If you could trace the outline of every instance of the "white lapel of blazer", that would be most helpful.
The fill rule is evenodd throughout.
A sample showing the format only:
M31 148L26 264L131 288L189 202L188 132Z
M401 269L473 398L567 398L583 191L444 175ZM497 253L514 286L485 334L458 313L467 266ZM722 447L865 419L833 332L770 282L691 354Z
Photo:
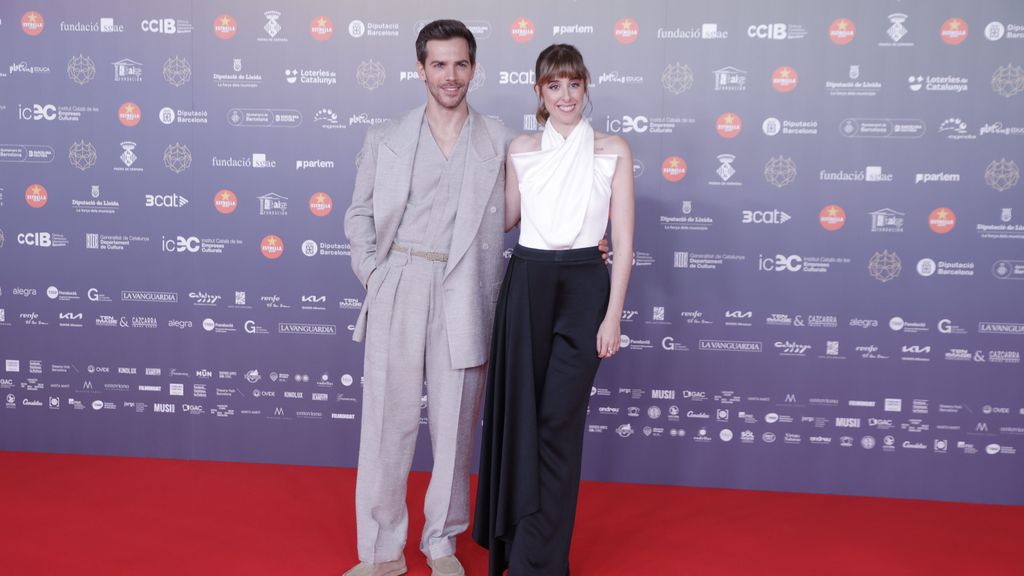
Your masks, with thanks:
M503 156L495 149L483 118L471 108L470 139L470 152L467 159L454 227L452 241L445 273L445 278L457 264L469 248L478 231L486 207L492 193Z
M399 123L386 139L379 145L374 190L374 207L375 223L377 227L378 257L382 259L387 253L393 241L405 210L409 195L414 160L425 109L424 105L409 112L398 120Z

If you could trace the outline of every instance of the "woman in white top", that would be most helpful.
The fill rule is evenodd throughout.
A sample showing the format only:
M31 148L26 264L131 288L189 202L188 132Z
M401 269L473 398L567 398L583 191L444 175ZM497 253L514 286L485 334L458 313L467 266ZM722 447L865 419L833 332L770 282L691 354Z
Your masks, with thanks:
M546 575L566 576L577 499L587 404L600 360L614 355L620 347L620 322L632 263L634 220L634 198L631 146L621 137L595 132L584 115L590 76L576 47L556 43L540 53L536 65L538 116L544 132L521 135L511 143L506 168L506 229L521 223L520 237L508 266L497 305L486 395L474 539L490 551L490 576L500 576L507 566L510 576ZM610 276L597 247L610 223L614 259Z

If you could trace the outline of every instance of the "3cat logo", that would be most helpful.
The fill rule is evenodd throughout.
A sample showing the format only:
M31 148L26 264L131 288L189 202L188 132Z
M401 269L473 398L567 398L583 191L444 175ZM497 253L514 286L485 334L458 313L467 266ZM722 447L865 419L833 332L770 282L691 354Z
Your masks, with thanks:
M687 170L687 164L681 157L675 156L670 156L663 161L662 168L662 174L665 179L670 182L677 182L681 180L686 176Z
M141 110L134 102L125 102L119 107L118 114L118 118L121 124L127 127L135 127L141 120Z
M282 239L275 235L267 235L262 240L260 245L261 253L268 259L274 260L280 257L283 253L284 245Z
M309 201L309 209L315 216L322 217L329 215L333 208L333 202L331 196L324 192L316 192L311 197Z
M721 137L728 139L738 136L742 128L742 122L739 116L733 113L724 113L717 118L716 125L716 130Z
M47 204L48 200L48 193L45 187L39 184L32 184L25 190L25 199L28 205L33 208L41 208Z
M22 16L21 23L22 32L30 36L37 36L43 32L44 28L44 19L42 15L35 11L28 11Z
M535 25L531 20L524 18L520 18L512 24L511 31L513 40L519 43L524 43L532 40L535 34Z
M323 16L319 16L314 18L311 24L310 33L315 40L324 41L330 39L333 34L333 23L330 18Z
M216 210L222 214L231 214L237 209L237 197L235 193L227 189L222 189L216 193L214 203Z
M829 28L829 36L832 42L838 45L845 45L849 43L854 39L856 32L856 28L854 24L851 20L844 18L840 18L833 21Z
M617 41L622 44L631 44L637 40L639 33L639 26L635 20L629 18L625 18L616 22L614 30L614 36Z
M798 80L798 76L796 72L792 67L787 66L783 66L776 69L772 75L772 87L779 92L786 93L791 91L797 86Z
M962 18L949 18L942 25L940 33L942 40L949 45L957 45L961 43L966 39L968 32L968 25Z
M834 204L830 204L821 210L819 214L819 221L822 227L828 231L836 231L840 229L845 225L846 215L844 209L840 206Z
M941 207L932 211L929 216L928 222L932 231L938 234L944 234L950 232L955 227L956 221L955 213L950 208Z
M214 32L217 37L223 40L227 40L233 38L237 31L237 25L235 19L231 16L226 14L222 14L215 19L214 24Z

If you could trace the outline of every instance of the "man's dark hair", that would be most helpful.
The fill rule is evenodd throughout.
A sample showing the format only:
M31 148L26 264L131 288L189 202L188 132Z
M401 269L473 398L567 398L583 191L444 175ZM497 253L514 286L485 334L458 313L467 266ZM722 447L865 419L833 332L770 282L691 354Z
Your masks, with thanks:
M472 33L461 21L448 19L434 20L427 24L420 30L415 43L417 59L421 64L426 65L427 49L427 43L431 40L446 40L456 38L464 38L468 44L470 65L475 65L476 53L476 42Z

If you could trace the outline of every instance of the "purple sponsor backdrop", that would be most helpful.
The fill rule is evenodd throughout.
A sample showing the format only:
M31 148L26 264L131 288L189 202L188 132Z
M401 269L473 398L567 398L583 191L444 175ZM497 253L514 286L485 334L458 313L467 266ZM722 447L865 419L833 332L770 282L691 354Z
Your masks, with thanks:
M469 100L515 130L534 130L531 67L537 53L551 42L573 42L589 60L595 129L622 134L633 144L638 198L635 270L623 322L623 353L603 365L590 401L584 475L589 479L1022 504L1024 309L1024 209L1019 175L1024 137L1024 8L1012 2L911 1L874 3L648 2L610 7L566 0L484 7L472 2L172 2L6 2L0 9L0 381L0 449L342 466L356 464L362 348L348 338L364 294L351 271L342 222L365 129L423 101L412 45L419 25L436 17L459 17L471 25L479 38L478 69ZM425 432L416 464L422 470L430 459Z

